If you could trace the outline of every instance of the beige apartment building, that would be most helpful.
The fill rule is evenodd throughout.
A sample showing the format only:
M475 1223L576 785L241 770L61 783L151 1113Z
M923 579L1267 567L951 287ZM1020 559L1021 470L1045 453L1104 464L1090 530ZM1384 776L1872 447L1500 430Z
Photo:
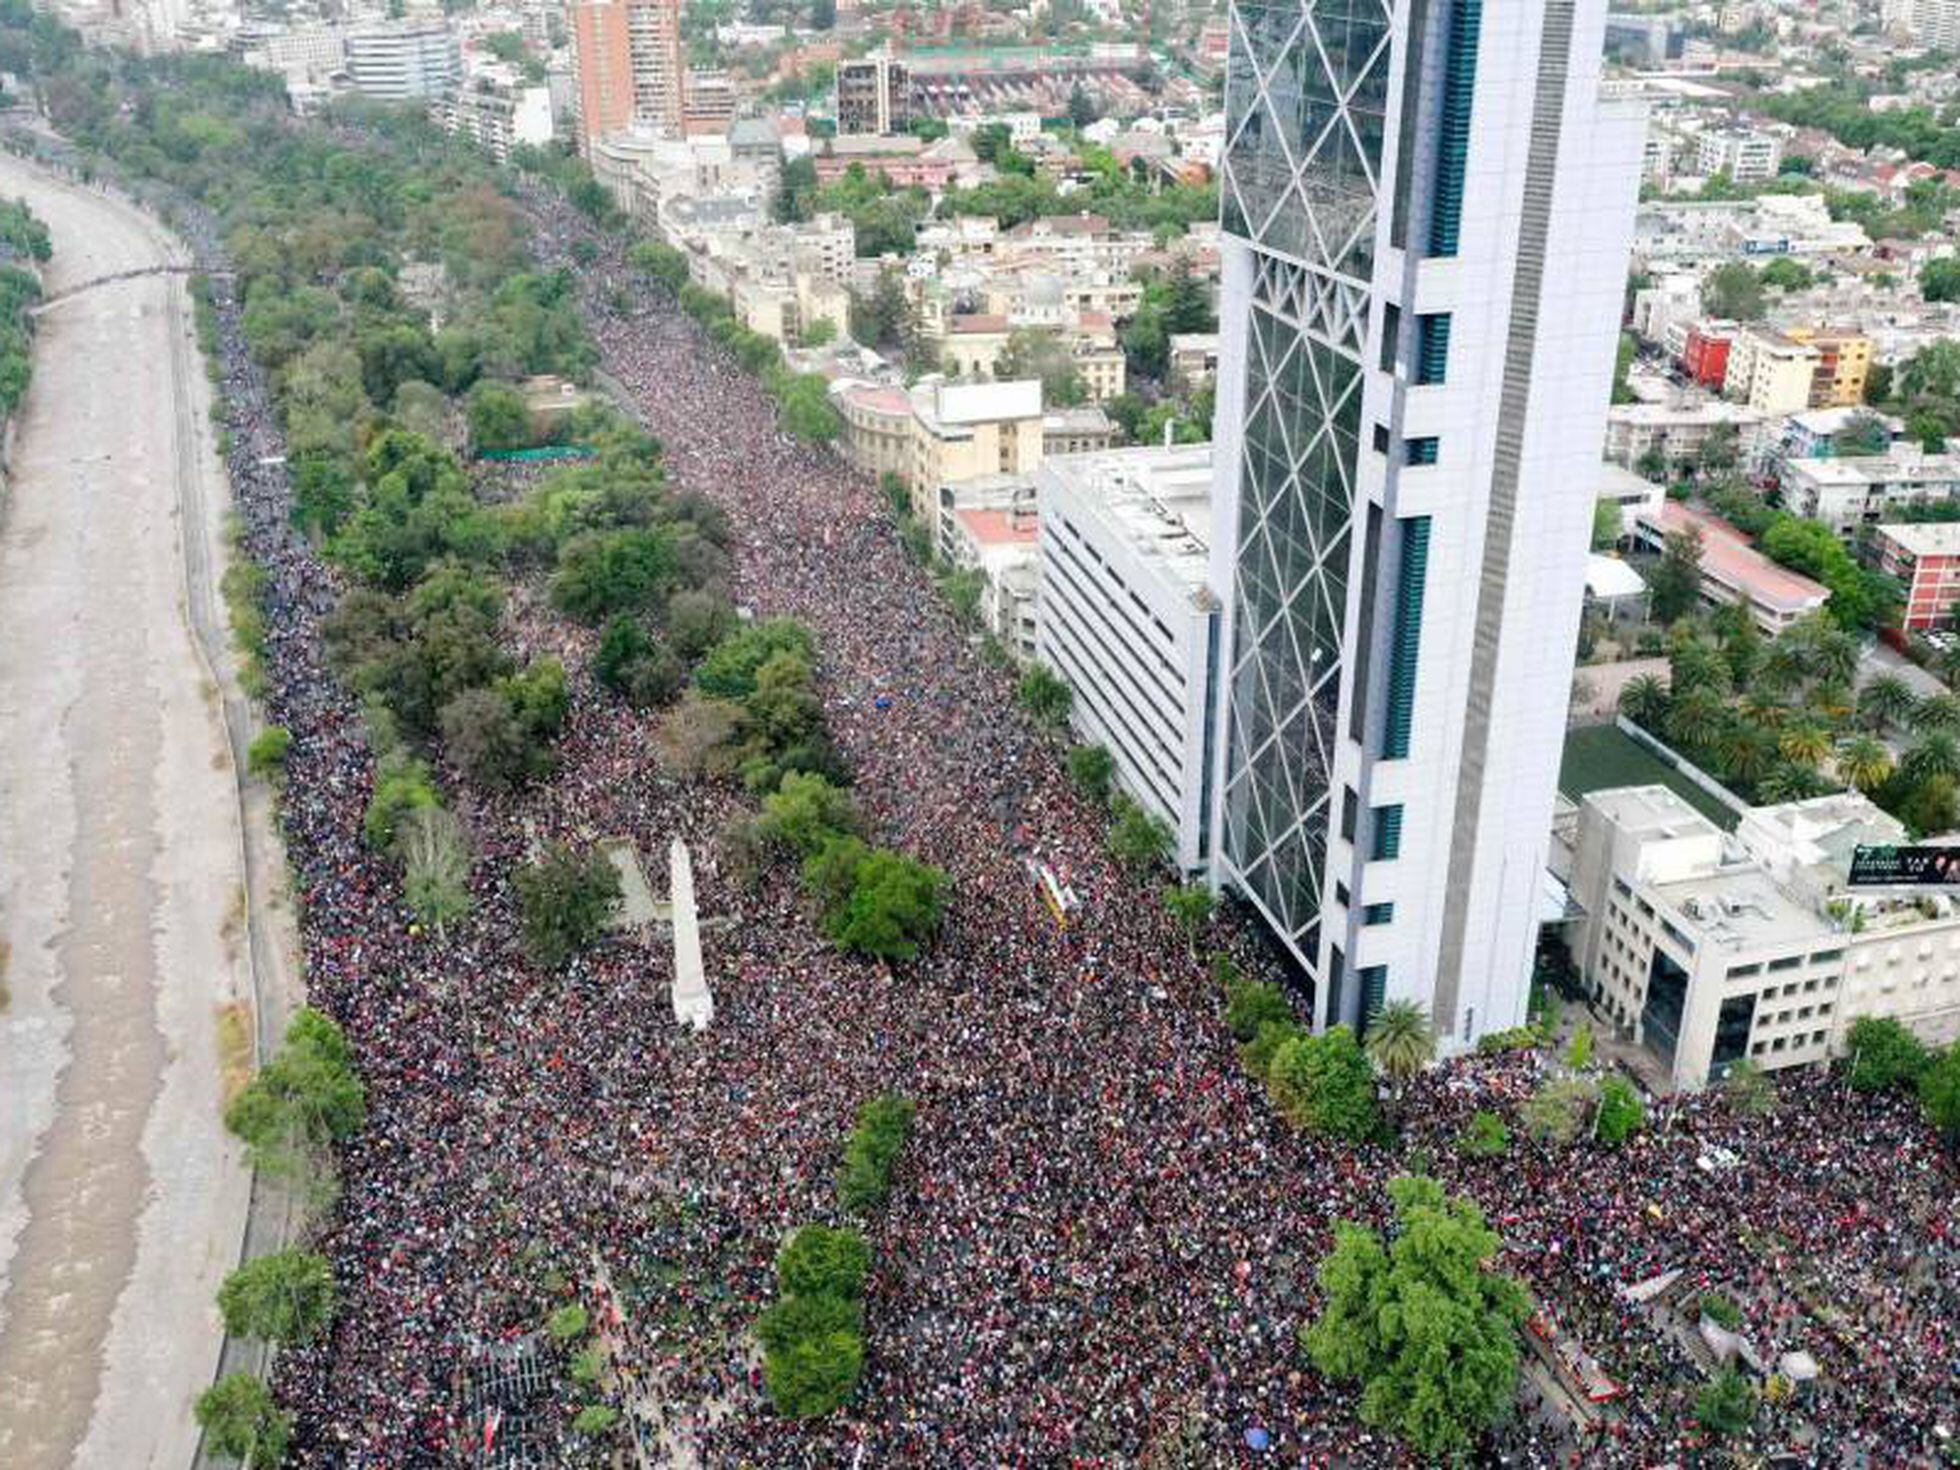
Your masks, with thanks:
M1044 458L1045 446L1041 384L1037 381L954 383L931 379L909 389L865 384L839 385L832 393L845 427L840 446L848 459L869 474L898 474L910 496L912 511L939 545L942 493L946 488L1001 476L1029 476Z
M1776 416L1795 414L1813 406L1811 400L1820 357L1819 349L1781 333L1759 328L1739 332L1731 348L1724 383L1724 395L1764 413Z

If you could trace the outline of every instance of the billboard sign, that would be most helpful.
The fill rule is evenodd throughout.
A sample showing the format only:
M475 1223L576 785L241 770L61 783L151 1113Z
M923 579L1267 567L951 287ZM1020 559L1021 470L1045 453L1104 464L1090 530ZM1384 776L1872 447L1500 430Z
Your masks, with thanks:
M1854 850L1849 877L1850 887L1921 886L1960 886L1960 846L1861 846Z

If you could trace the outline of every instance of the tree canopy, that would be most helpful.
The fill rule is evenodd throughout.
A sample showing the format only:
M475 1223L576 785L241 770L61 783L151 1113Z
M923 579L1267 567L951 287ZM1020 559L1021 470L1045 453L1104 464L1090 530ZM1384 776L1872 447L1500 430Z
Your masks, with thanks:
M1463 1453L1508 1411L1515 1395L1520 1361L1517 1333L1528 1312L1528 1298L1519 1282L1491 1268L1503 1244L1473 1202L1446 1196L1440 1185L1427 1178L1406 1175L1389 1183L1397 1221L1389 1238L1353 1222L1336 1225L1334 1247L1317 1272L1325 1302L1319 1317L1302 1332L1313 1366L1330 1377L1360 1384L1362 1420L1399 1436L1420 1454L1440 1458Z

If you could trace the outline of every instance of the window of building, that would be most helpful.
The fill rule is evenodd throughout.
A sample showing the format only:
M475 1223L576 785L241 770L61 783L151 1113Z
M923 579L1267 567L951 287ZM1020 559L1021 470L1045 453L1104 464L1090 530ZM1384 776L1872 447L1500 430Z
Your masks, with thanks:
M1378 423L1373 427L1373 446L1376 452L1386 455L1390 451L1391 439L1390 431L1386 425Z
M1368 904L1363 910L1363 926L1377 926L1391 923L1394 919L1395 905L1391 902Z
M1388 705L1382 754L1388 759L1406 759L1410 746L1431 524L1429 516L1406 518L1402 523L1402 540L1388 685Z
M1372 860L1389 861L1398 859L1403 820L1403 807L1400 803L1375 808L1373 814L1373 836L1371 854Z
M1344 788L1341 811L1340 830L1342 839L1352 844L1356 838L1358 815L1358 797L1352 788Z
M1415 382L1421 386L1440 385L1446 381L1452 319L1449 313L1422 314L1418 319Z
M1432 466L1438 463L1440 448L1440 440L1433 435L1408 439L1405 443L1404 461L1408 466Z
M1439 126L1436 176L1429 233L1429 254L1436 256L1454 256L1458 249L1470 138L1483 0L1454 0L1449 16L1443 93Z
M1335 886L1335 896L1338 903L1345 907L1349 905L1351 898L1350 891L1345 882L1337 880Z

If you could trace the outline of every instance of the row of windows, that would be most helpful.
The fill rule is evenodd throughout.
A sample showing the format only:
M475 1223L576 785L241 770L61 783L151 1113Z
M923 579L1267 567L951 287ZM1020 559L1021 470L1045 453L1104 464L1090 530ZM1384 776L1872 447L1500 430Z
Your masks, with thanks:
M1111 685L1105 676L1111 665L1112 652L1091 627L1076 627L1077 620L1053 616L1052 610L1042 621L1048 642L1074 666L1062 670L1077 694L1129 757L1131 765L1154 776L1159 795L1175 810L1178 783L1166 768L1165 757L1173 770L1180 766L1179 756L1162 737L1154 723L1144 718L1122 690ZM1103 658L1093 658L1079 640L1084 637L1096 643Z
M1807 1047L1823 1047L1828 1037L1828 1030L1817 1030L1805 1035L1786 1037L1781 1036L1765 1040L1757 1040L1751 1046L1751 1055L1758 1056L1773 1053L1781 1053L1787 1050L1801 1050Z
M1093 543L1083 536L1073 522L1067 516L1061 516L1061 524L1068 534L1096 563L1111 583L1124 591L1142 619L1148 622L1165 645L1175 647L1176 639L1172 629L1164 623L1119 573L1109 566ZM1175 672L1175 666L1159 653L1159 662Z
M1833 1004L1827 1002L1814 1006L1807 1005L1799 1008L1791 1008L1765 1014L1758 1012L1757 1023L1758 1027L1787 1025L1793 1022L1810 1020L1814 1016L1819 1019L1827 1018L1833 1012Z
M1790 956L1778 957L1768 963L1767 970L1772 973L1782 972L1801 967L1807 962L1813 966L1835 965L1845 957L1842 948L1815 952L1805 956ZM1764 972L1764 964L1758 962L1728 967L1725 976L1731 980L1752 976Z
M1102 626L1110 636L1097 642L1107 650L1112 642L1123 651L1121 656L1111 653L1111 667L1148 676L1148 683L1138 683L1138 692L1158 719L1182 727L1187 695L1180 670L1159 654L1153 654L1155 666L1138 664L1135 630L1111 618L1112 605L1106 592L1094 585L1095 578L1066 545L1057 542L1043 574L1061 590L1073 595L1065 600L1079 609L1078 616Z

